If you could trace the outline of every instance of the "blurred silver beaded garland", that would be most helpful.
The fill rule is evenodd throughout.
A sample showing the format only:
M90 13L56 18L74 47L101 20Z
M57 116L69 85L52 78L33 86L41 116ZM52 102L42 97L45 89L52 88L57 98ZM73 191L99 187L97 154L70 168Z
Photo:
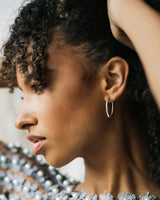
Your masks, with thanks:
M67 177L59 173L59 171L53 167L46 164L43 160L41 156L35 156L30 153L28 149L22 147L18 144L9 143L9 144L4 145L7 151L8 151L12 154L10 155L0 152L0 195L0 200L20 200L21 198L15 193L20 193L24 198L29 198L35 200L46 200L50 199L59 200L92 200L113 200L112 194L106 192L100 195L91 194L87 195L84 191L79 192L74 190L78 183L72 178ZM121 193L117 195L119 200L136 200L136 196L134 194L126 193ZM139 195L139 200L155 200L157 199L155 195L151 195L148 193ZM26 176L30 176L34 179L35 183L29 181L19 175L15 175L15 174L11 172L20 172L21 170ZM14 190L15 194L10 194L6 197L5 192L2 192L1 186L3 186L7 192L7 190ZM35 164L34 166L33 162L26 161L26 157L27 158L34 160ZM39 188L36 181L38 181L43 192L39 190ZM22 157L18 156L19 154L24 156ZM6 169L13 169L7 171ZM19 153L16 156L15 153ZM6 171L2 170L5 169Z

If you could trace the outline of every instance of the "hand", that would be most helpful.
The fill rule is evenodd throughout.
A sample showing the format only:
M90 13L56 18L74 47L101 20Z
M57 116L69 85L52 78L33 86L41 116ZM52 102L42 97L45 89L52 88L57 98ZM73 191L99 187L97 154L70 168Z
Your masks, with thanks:
M134 47L131 41L127 35L126 34L123 28L122 27L122 23L120 22L120 18L121 12L125 12L123 10L123 6L121 6L122 2L123 1L126 1L124 0L107 0L108 14L109 19L110 23L111 30L113 35L115 38L116 39L123 44L132 49L134 49ZM123 2L125 3L127 2Z

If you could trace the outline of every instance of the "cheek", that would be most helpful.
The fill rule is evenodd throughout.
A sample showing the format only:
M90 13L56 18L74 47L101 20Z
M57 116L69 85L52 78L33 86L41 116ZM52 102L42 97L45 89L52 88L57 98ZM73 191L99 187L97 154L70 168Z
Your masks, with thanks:
M38 117L39 121L39 130L41 131L41 135L47 137L49 140L45 156L47 157L47 161L54 159L58 159L52 164L60 163L59 159L70 161L78 156L82 156L83 152L86 148L89 145L97 140L97 135L100 125L99 121L102 119L103 115L102 102L103 96L98 88L99 87L90 88L86 87L85 83L77 78L72 79L77 76L72 73L69 73L66 77L61 78L62 81L56 84L53 90L45 92L38 97L41 99L38 99L39 105ZM70 74L73 76L69 78ZM91 141L91 137L93 141Z
M103 109L100 104L101 98L96 97L101 95L95 89L93 93L90 91L83 85L78 85L76 86L67 88L66 86L60 90L53 95L47 95L46 99L44 99L43 103L40 107L39 118L40 125L45 133L49 134L49 138L53 138L56 140L60 140L64 139L64 143L69 139L71 143L71 137L75 139L74 141L76 144L76 140L82 140L83 136L88 138L97 128L98 124L98 119L103 116Z
M46 95L41 102L39 113L39 129L42 135L48 138L48 144L45 155L48 162L54 166L62 166L81 154L83 147L86 143L86 139L87 133L86 135L87 128L86 128L88 120L87 121L89 109L88 103L89 101L87 95L88 92L82 91L82 88L78 87L65 87L60 90L56 90L55 94ZM89 117L91 116L89 113ZM83 89L84 91L84 86Z
M55 95L48 95L47 98L42 101L42 104L45 104L40 106L40 112L39 114L40 118L40 122L43 120L44 125L48 128L61 129L70 129L74 126L75 122L81 121L79 120L84 117L83 116L83 110L87 107L85 106L86 102L86 101L80 92L80 88L72 88L68 89L64 87L64 89L60 90L57 92L55 92Z
M73 124L75 117L77 118L80 114L82 107L84 107L84 103L85 103L88 92L88 91L84 84L80 79L80 77L79 73L68 69L62 73L61 74L61 78L58 79L60 80L57 80L56 84L52 90L47 93L44 97L43 102L44 105L42 107L44 114L43 114L45 117L45 121L47 121L48 126L51 126L55 128L66 128L65 125L67 124L69 129L69 126L73 125Z

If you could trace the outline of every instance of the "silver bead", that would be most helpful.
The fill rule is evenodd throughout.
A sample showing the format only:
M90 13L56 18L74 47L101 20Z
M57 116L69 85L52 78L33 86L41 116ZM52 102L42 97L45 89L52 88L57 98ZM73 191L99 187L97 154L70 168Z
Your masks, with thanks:
M76 199L79 197L79 194L75 192L73 194L72 192L72 196L75 200Z
M41 155L37 155L36 158L38 162L42 162L43 161L43 157Z
M57 180L61 181L62 180L62 176L59 174L57 174L56 177Z
M73 191L73 187L71 186L67 186L66 191L67 189L67 192L71 193Z
M151 200L149 199L151 198L147 197L143 200Z
M29 152L30 151L26 148L24 148L23 151L24 154L28 154Z
M8 145L9 148L13 148L14 146L15 145L11 142L9 142Z
M52 171L54 170L54 167L50 165L48 168L51 172Z
M57 188L53 188L53 193L57 194L59 191L59 189Z
M134 194L128 193L119 193L118 195L118 199L121 200L136 200L136 196Z
M10 183L11 181L11 179L9 177L5 177L4 180L5 182Z
M18 148L22 147L21 146L19 142L16 142L15 146Z
M41 200L42 199L40 195L36 195L35 198L35 200Z
M56 200L62 200L62 198L60 197L56 197Z
M29 192L30 189L28 188L30 187L24 186L23 189L24 192Z
M66 179L63 183L64 186L68 186L69 185L69 181L67 180Z
M14 185L18 185L18 181L15 179L12 181Z
M6 162L7 160L6 156L3 156L3 154L0 158L1 162Z
M18 160L17 159L13 159L12 161L12 165L13 164L17 165L18 164Z
M85 200L93 200L89 197L86 197Z
M31 165L28 163L26 164L25 165L26 170L27 169L31 169Z
M40 177L44 176L44 172L41 170L40 169L37 173L38 176Z
M73 177L69 177L69 181L71 182L75 182L75 179Z
M52 181L48 180L45 182L46 186L50 187L52 185Z

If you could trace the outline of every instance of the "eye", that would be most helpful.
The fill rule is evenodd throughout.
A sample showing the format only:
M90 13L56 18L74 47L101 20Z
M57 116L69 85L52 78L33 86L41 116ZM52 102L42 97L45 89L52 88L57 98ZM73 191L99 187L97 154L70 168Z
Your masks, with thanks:
M43 90L49 85L45 82L41 82L43 83L35 83L31 85L31 87L35 92L35 94L39 94L43 93Z

